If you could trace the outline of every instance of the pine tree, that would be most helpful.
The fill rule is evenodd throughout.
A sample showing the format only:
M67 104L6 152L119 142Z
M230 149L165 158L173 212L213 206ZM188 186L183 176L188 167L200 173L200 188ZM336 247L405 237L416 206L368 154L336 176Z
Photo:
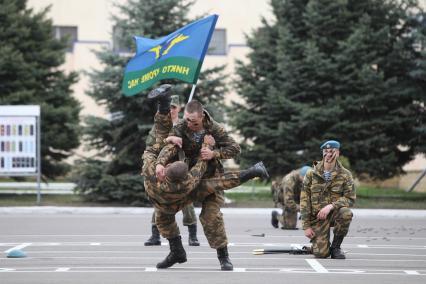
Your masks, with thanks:
M42 175L53 178L66 173L69 167L63 160L71 155L70 151L79 146L80 131L79 126L79 117L80 105L72 96L71 86L78 79L75 73L66 74L58 68L64 63L65 55L66 41L59 41L53 38L52 33L53 29L51 20L46 17L48 9L36 14L30 9L26 8L26 0L0 0L0 43L0 104L17 105L41 105L41 137Z
M153 118L157 108L146 99L146 95L153 87L133 97L125 97L121 92L121 84L125 65L130 58L112 50L105 50L98 53L98 57L106 68L90 73L92 85L89 93L98 103L104 106L112 114L118 114L116 119L109 120L96 117L88 117L86 121L87 126L85 133L90 145L99 151L100 155L107 156L112 160L105 164L104 172L97 176L102 179L108 177L114 179L124 175L129 177L133 175L139 175L141 168L141 157L145 148L145 139L153 124ZM152 38L157 38L171 33L195 19L189 19L187 15L192 2L177 0L132 0L125 4L118 6L122 16L114 18L116 30L122 31L117 36L117 40L123 46L134 51L135 45L132 39L134 35ZM194 97L206 106L215 118L223 116L223 96L227 89L223 81L223 74L224 66L204 70L200 75ZM188 100L192 85L173 80L165 80L160 83L170 83L174 85L174 90L180 97L183 103ZM108 195L108 200L135 201L130 198L123 198L111 195L102 191L100 195ZM78 172L81 177L79 183L84 183L84 173ZM117 188L117 193L122 189ZM136 194L136 191L128 195Z
M348 158L352 169L356 174L366 174L374 178L387 178L402 172L402 166L413 158L414 154L424 152L425 126L425 68L425 51L417 48L424 38L425 30L416 1L402 1L401 5L393 1L373 0L356 0L350 1L318 0L304 1L271 1L277 21L272 25L265 25L249 38L249 45L253 51L249 56L252 61L248 64L239 66L240 80L238 84L239 92L248 103L233 121L234 125L248 141L253 143L242 156L247 162L262 159L269 162L268 166L274 174L282 174L320 157L319 144L330 138L342 141L342 154ZM259 33L266 27L277 30L277 34L259 42ZM253 75L253 64L256 68L271 71L259 78ZM266 58L269 62L253 63L256 57ZM271 39L276 42L276 46L270 46ZM268 45L268 57L263 55ZM252 116L253 120L244 120ZM252 105L253 100L259 105Z

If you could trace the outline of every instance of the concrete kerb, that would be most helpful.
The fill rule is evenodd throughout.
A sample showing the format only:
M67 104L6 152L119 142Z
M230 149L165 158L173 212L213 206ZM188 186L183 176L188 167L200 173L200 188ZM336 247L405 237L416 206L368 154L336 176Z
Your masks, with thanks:
M29 207L0 207L0 214L79 214L125 214L129 215L152 214L154 208L138 207L71 207L49 206L31 206ZM426 218L426 210L386 209L353 209L354 217L359 218L395 218L399 219L404 218ZM276 208L222 208L222 212L225 214L234 215L269 215L272 210L276 210ZM195 208L198 215L200 212L201 208Z

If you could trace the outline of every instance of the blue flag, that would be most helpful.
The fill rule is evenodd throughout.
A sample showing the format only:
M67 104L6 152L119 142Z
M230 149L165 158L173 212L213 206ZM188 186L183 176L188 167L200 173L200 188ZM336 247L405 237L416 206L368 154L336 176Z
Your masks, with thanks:
M192 84L196 83L205 56L218 16L212 15L191 23L180 29L168 35L158 39L152 39L135 36L136 46L136 54L128 63L126 67L122 85L122 92L127 96L132 96L148 88L160 80L165 79L178 79Z

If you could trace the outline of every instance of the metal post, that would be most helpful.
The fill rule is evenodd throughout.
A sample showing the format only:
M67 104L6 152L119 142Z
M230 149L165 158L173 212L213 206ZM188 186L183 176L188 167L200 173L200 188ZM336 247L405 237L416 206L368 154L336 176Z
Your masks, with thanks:
M426 174L426 169L425 169L416 180L413 184L406 192L410 192L414 190L414 189L417 185L422 179Z
M192 99L195 91L196 85L196 84L193 84L190 95L190 96L188 100L188 104Z
M41 124L41 114L39 115L37 119L37 166L37 205L40 205L41 203L41 184L40 186L41 180Z

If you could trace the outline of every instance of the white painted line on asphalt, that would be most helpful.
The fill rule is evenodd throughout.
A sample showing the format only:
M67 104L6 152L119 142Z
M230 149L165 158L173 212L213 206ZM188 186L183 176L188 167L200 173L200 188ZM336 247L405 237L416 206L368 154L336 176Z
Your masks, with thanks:
M233 272L246 272L246 268L234 268Z
M359 248L368 248L368 245L358 245Z
M90 243L91 246L97 246L101 245L101 243Z
M305 259L308 263L316 272L321 273L329 273L329 271L316 260L314 259Z
M167 242L161 242L161 246L169 246L169 243Z
M22 249L26 247L31 245L33 243L23 243L23 244L16 246L5 251L3 252L8 253L13 250L17 250Z
M235 246L235 243L228 243L228 246Z
M404 271L406 274L413 275L418 275L420 274L416 271L412 270L406 270Z
M148 272L156 272L157 270L157 268L153 267L149 267L145 268L145 271Z
M54 271L57 272L66 272L70 270L70 268L66 267L62 267L58 268Z
M420 257L425 257L426 255L424 254L396 254L388 253L390 254L382 253L360 253L348 252L348 254L353 255L363 255L370 256L368 255L375 256L403 256Z

